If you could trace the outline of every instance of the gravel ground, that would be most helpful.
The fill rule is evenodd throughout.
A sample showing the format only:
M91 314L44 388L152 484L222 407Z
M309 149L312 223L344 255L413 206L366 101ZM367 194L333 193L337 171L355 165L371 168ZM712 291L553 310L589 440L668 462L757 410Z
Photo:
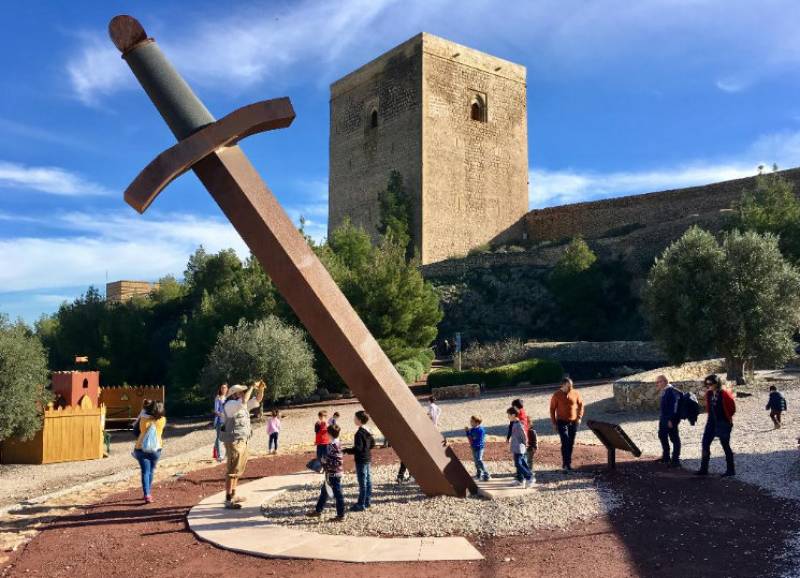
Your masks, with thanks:
M158 483L155 488L156 503L142 505L139 488L122 489L45 525L29 544L12 552L0 552L0 577L125 578L159 573L172 577L243 578L329 576L388 578L423 575L427 578L517 578L521 575L540 576L646 576L650 578L673 578L677 576L702 576L706 578L799 576L781 558L785 545L800 527L793 503L773 497L759 488L734 480L711 478L700 480L687 472L668 469L650 460L621 461L617 472L602 472L599 476L623 498L623 504L605 516L577 522L566 530L533 529L527 536L470 537L485 557L483 561L459 562L355 564L310 560L265 559L223 550L199 541L186 529L186 512L204 498L221 490L225 479L222 467L206 468ZM245 482L268 475L288 474L302 470L310 454L286 454L252 460L248 465ZM576 446L575 466L593 471L606 453L598 446ZM398 466L392 449L378 449L373 456L376 466ZM537 456L542 463L558 463L558 447L543 443ZM509 457L504 443L492 443L486 448L491 461L504 461ZM469 454L463 443L455 447L460 456ZM346 470L352 470L352 458L346 455ZM779 511L781 516L764 515Z
M800 433L793 418L793 408L800 407L800 383L781 385L789 406L782 430L773 430L765 406L767 397L766 388L752 397L739 399L732 441L740 479L767 489L778 496L800 500L800 467L796 439ZM33 466L20 465L0 466L0 507L36 497L49 492L113 474L132 475L139 471L130 454L134 443L128 432L116 432L111 457L102 460ZM580 388L586 405L586 418L620 423L645 455L658 456L661 450L656 434L658 417L653 413L628 413L617 410L613 400L612 386L609 384ZM463 430L472 414L482 415L490 439L504 440L507 424L505 412L513 396L491 394L477 399L441 401L440 427L446 437L463 439ZM166 466L171 461L196 462L198 467L208 464L215 433L207 423L183 424L171 432L165 441L162 464ZM280 442L282 454L311 449L313 441L313 425L319 407L284 410ZM548 414L550 392L523 394L526 409L533 420L541 440L558 441L550 426ZM695 468L699 465L701 437L706 418L704 414L696 426L681 425L684 467ZM356 429L351 420L359 405L330 405L329 412L341 411L344 443L350 442ZM266 454L267 438L264 424L256 424L251 448L255 455ZM600 444L590 431L582 426L577 435L577 443ZM716 443L712 448L712 470L724 469L721 449ZM373 433L380 436L380 432L373 426Z
M451 535L496 536L526 535L535 529L565 528L576 521L585 520L608 513L620 503L611 490L588 474L562 475L551 465L540 465L536 470L537 484L523 496L494 500L475 498L464 499L451 497L426 498L415 482L399 485L395 481L397 468L393 466L379 466L373 469L373 506L365 512L349 513L344 522L331 523L336 510L330 499L322 518L310 518L306 516L319 496L320 486L315 484L283 494L261 506L264 514L274 524L299 526L318 533L369 536L446 536ZM345 474L343 482L346 505L352 505L357 497L358 489L354 474ZM511 477L514 469L509 461L487 463L487 467L499 477Z

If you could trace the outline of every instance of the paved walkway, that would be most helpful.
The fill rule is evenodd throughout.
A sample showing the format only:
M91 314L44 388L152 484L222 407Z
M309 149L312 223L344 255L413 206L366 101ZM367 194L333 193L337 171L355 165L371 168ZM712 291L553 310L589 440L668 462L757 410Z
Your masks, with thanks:
M432 538L386 538L325 535L272 524L262 513L261 504L290 489L310 483L319 483L320 475L312 473L300 473L265 477L238 487L238 494L247 499L241 510L227 510L223 508L224 492L210 496L191 509L187 517L189 527L199 539L209 542L221 548L262 557L277 558L312 559L345 562L396 562L482 560L483 556L467 539L458 537Z

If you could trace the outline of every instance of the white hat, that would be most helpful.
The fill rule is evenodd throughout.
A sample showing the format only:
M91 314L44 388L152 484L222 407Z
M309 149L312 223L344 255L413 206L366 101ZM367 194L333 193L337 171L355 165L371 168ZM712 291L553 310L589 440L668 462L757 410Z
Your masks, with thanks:
M231 386L228 390L226 399L232 397L233 395L247 391L248 388L245 385L238 384Z

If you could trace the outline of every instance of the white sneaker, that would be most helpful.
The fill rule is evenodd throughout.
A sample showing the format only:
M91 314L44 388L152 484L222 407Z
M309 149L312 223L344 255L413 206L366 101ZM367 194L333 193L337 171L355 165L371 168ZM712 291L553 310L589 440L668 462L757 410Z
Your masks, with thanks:
M514 480L512 483L512 485L517 487L519 486L523 486L524 484L523 482L518 480Z
M529 480L526 480L524 483L524 488L527 489L528 489L534 486L535 484L535 480L533 479Z

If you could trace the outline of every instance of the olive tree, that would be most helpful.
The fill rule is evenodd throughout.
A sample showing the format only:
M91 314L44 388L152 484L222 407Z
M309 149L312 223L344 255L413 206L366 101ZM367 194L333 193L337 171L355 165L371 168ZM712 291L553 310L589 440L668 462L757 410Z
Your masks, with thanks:
M0 440L12 437L31 438L42 426L41 410L50 399L49 393L44 389L48 375L46 354L40 340L35 336L22 323L10 324L6 316L0 316Z
M243 320L236 326L224 327L210 353L201 374L201 383L209 392L215 391L220 383L246 383L262 380L267 384L265 396L273 401L279 398L310 394L317 386L317 377L313 368L314 355L303 331L282 321L278 317L271 315L266 318L250 322Z
M785 362L793 353L792 335L800 322L800 272L782 257L776 236L766 234L731 232L725 235L721 244L707 231L694 227L666 249L656 261L649 274L644 294L645 310L652 333L674 363L701 358L714 354L725 356L729 378L743 383L745 366L753 362L773 366Z

